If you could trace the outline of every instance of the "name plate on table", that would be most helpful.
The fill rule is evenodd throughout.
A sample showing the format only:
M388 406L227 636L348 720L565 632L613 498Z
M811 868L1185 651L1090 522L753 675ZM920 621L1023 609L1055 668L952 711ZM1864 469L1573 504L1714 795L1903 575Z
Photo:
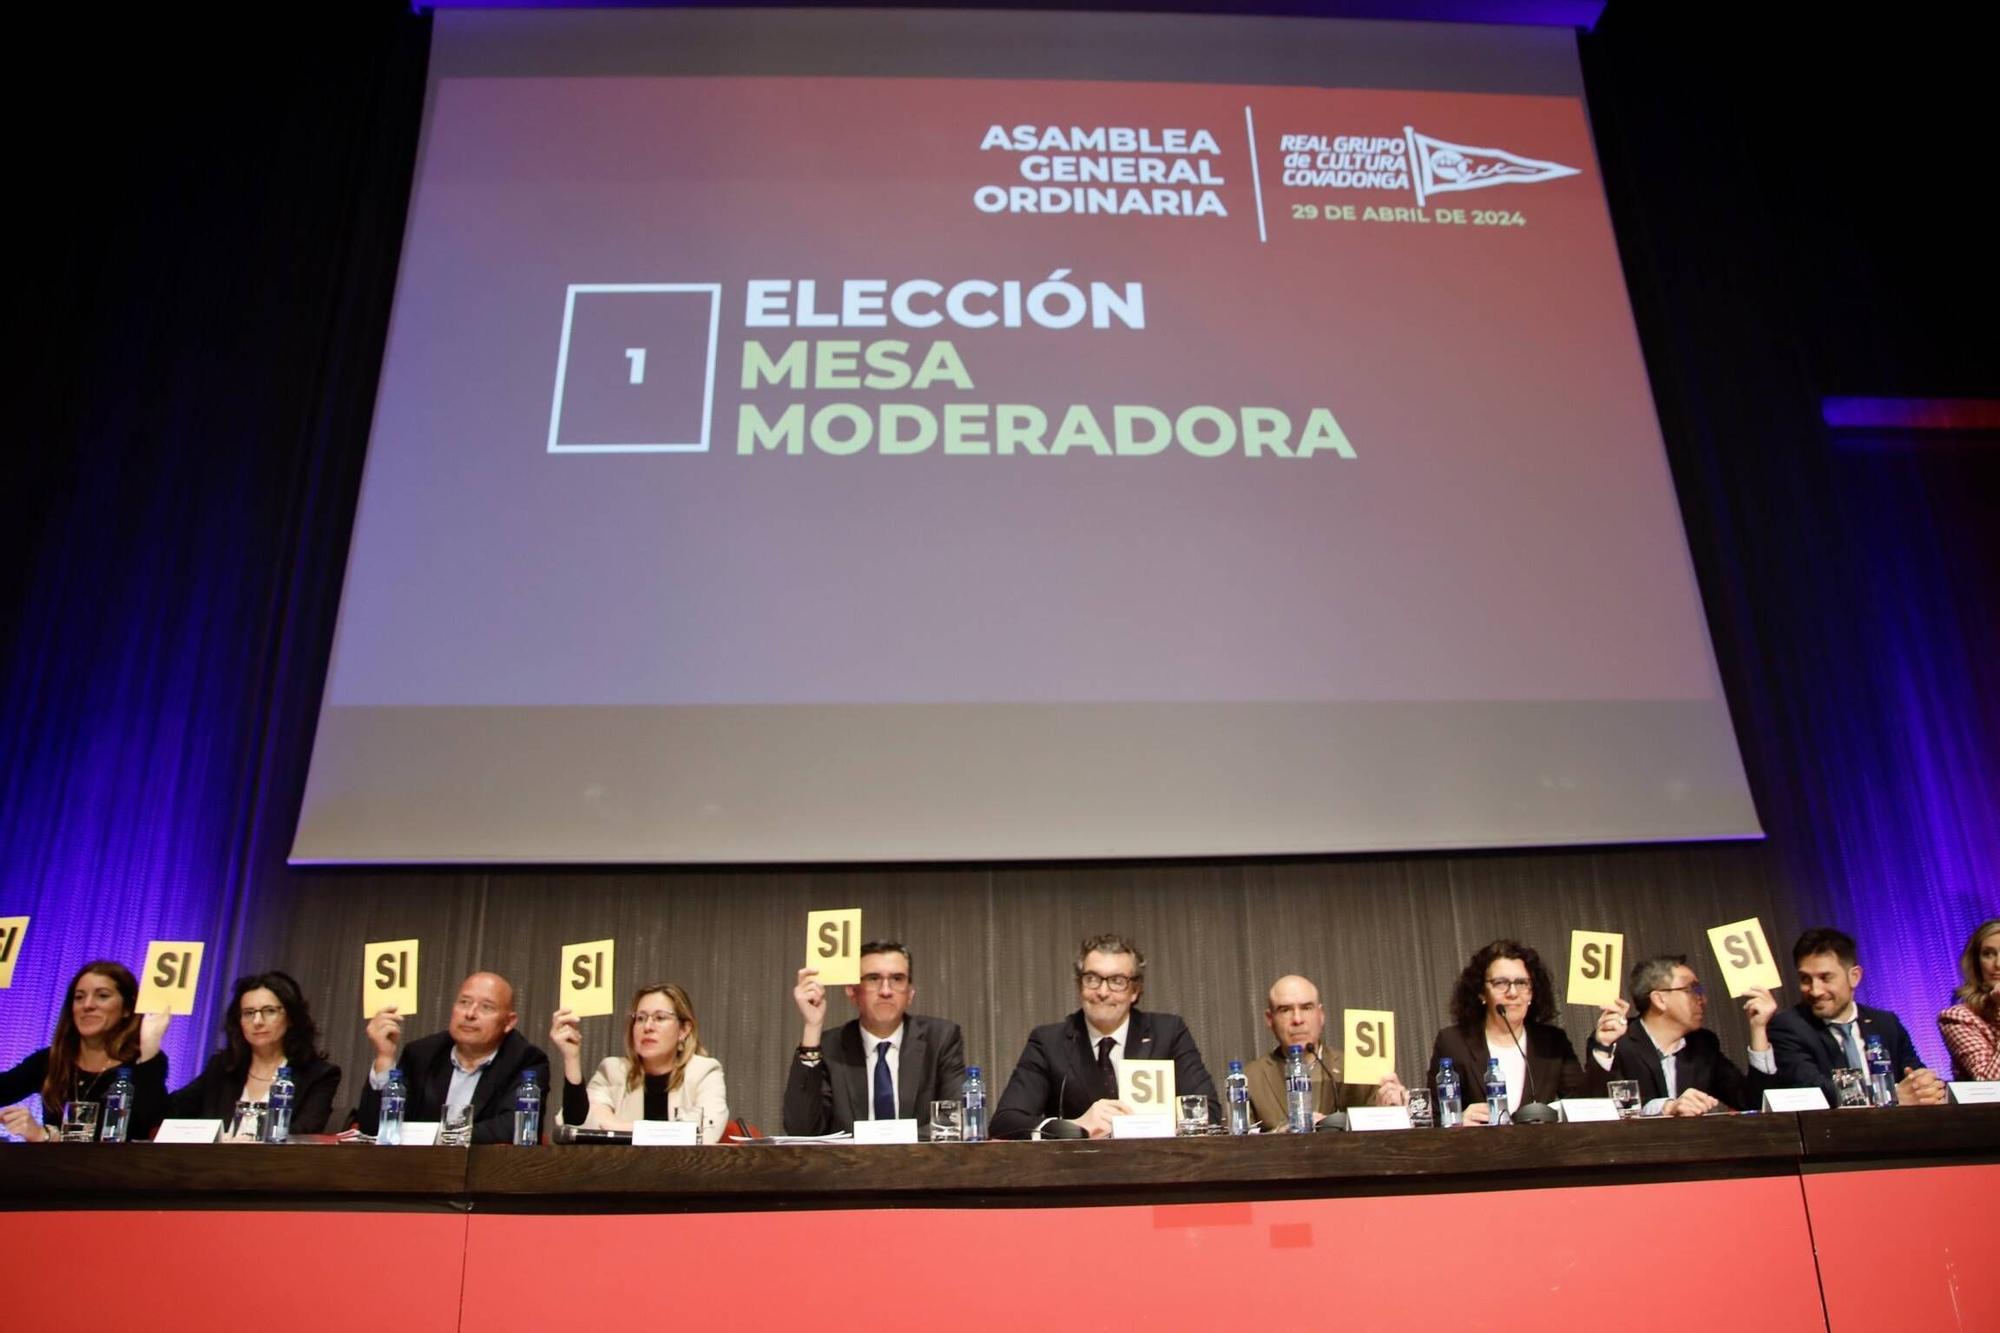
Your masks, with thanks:
M1174 1118L1172 1114L1137 1113L1115 1116L1110 1119L1110 1137L1117 1139L1167 1138L1174 1137Z
M1347 1114L1350 1131L1406 1130L1412 1128L1407 1106L1368 1106L1348 1108Z
M1565 1098L1555 1103L1565 1122L1582 1122L1615 1121L1620 1120L1615 1103L1609 1098Z
M399 1146L435 1146L440 1130L440 1122L404 1122Z
M915 1118L886 1120L856 1120L853 1127L853 1141L857 1144L913 1144L918 1142L918 1122Z
M665 1121L641 1119L632 1123L632 1146L698 1146L697 1121Z
M153 1139L154 1143L189 1144L208 1144L217 1141L223 1122L218 1119L169 1118L163 1120Z
M1780 1112L1830 1109L1824 1092L1816 1087L1800 1088L1776 1088L1766 1090L1762 1100L1762 1110L1769 1112Z
M2000 1081L1961 1081L1948 1084L1951 1100L1960 1104L2000 1104Z

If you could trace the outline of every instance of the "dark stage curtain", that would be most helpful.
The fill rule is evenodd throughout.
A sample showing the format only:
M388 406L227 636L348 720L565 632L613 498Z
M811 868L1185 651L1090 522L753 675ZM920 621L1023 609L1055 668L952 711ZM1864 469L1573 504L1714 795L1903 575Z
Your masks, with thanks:
M1936 124L1972 125L1974 37L1928 46L1871 29L1865 40L1755 30L1685 33L1619 5L1584 46L1592 108L1697 567L1768 841L1755 844L1154 864L735 869L292 870L285 863L323 677L395 268L421 103L427 21L386 5L352 7L245 55L242 20L60 20L36 50L106 52L57 85L20 91L35 232L13 318L31 357L16 403L23 457L6 492L5 713L0 723L0 914L34 917L23 964L0 1004L0 1063L45 1042L69 972L100 953L137 963L148 938L205 939L210 950L202 1009L168 1043L181 1077L192 1073L231 974L276 964L306 983L338 1061L360 1070L359 944L416 935L425 943L419 1028L438 1026L462 973L486 965L517 979L525 1030L543 1037L561 942L616 936L619 988L666 977L688 984L738 1110L770 1126L796 1023L787 995L808 908L862 906L870 932L899 933L917 951L918 1008L964 1022L971 1054L1002 1084L1029 1026L1073 1008L1069 954L1086 931L1125 930L1153 955L1147 1005L1187 1014L1212 1066L1262 1049L1262 989L1284 970L1319 977L1329 1004L1395 1009L1402 1071L1417 1071L1464 957L1497 933L1523 936L1560 972L1571 926L1626 931L1632 952L1704 951L1703 926L1758 914L1781 950L1800 926L1832 920L1863 937L1867 998L1900 1009L1931 1059L1943 1059L1931 1022L1968 926L2000 904L2000 688L1992 449L1832 438L1816 420L1825 393L1995 393L1990 285L1970 214L1899 217L1909 200L1846 169L1896 149L1899 179L1969 180ZM1711 1021L1740 1050L1741 1018L1718 1002ZM592 1056L612 1049L611 1020L586 1025ZM1855 98L1857 61L1872 77L1865 106Z
M201 940L208 946L199 1012L178 1021L166 1045L179 1078L193 1075L236 970L285 960L243 956L242 935L265 912L282 912L289 880L283 866L316 709L372 402L415 147L428 26L395 5L350 6L295 28L245 11L67 15L27 21L18 58L43 67L13 83L29 188L11 210L35 237L20 253L12 345L30 356L13 396L27 485L8 492L5 530L20 540L5 569L5 724L0 726L0 914L34 918L12 990L0 995L0 1062L47 1042L70 972L102 955L139 967L148 939Z

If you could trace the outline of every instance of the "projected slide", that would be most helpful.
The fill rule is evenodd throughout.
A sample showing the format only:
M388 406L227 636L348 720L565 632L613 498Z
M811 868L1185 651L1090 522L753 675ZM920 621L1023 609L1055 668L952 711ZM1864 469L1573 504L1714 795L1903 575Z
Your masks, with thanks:
M445 15L370 452L296 860L735 861L1230 854L1754 836L1757 828L1719 689L1570 58L1401 25L1096 18L1153 43L1097 78L980 72L983 25L1060 26L1055 16L932 16L961 54L937 61L938 33L906 34L901 66L870 75L898 34L857 16ZM781 70L740 56L786 22L827 26L837 40ZM1315 88L1270 80L1305 33L1357 76ZM1191 77L1205 41L1237 81Z

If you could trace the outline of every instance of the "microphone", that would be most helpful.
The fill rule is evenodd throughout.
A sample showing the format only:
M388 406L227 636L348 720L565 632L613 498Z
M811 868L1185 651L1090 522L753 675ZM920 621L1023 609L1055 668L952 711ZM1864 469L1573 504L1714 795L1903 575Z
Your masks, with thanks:
M1066 1071L1059 1085L1058 1097L1056 1102L1057 1114L1047 1118L1035 1127L1035 1134L1042 1140L1071 1140L1088 1138L1087 1132L1076 1122L1063 1117L1067 1080Z
M1345 1110L1337 1110L1324 1116L1315 1127L1315 1132L1338 1132L1350 1130L1349 1118ZM1338 1085L1339 1081L1320 1055L1318 1043L1307 1043L1306 1048L1325 1076L1330 1085Z
M1511 1122L1517 1124L1538 1124L1557 1123L1561 1117L1554 1109L1535 1098L1532 1075L1532 1063L1518 1033L1514 1028L1502 1002L1495 1001L1495 1007L1523 1060L1526 1100L1512 1113Z

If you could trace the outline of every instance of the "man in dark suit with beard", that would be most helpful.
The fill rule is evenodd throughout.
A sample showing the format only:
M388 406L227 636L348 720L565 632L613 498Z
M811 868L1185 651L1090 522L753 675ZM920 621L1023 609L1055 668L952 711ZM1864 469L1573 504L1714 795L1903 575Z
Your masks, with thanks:
M1777 1058L1779 1087L1820 1086L1832 1106L1840 1105L1831 1077L1834 1068L1866 1069L1866 1044L1871 1035L1882 1038L1889 1056L1897 1105L1941 1105L1948 1099L1944 1083L1924 1065L1900 1019L1892 1012L1859 1005L1854 994L1863 977L1854 939L1839 930L1818 928L1806 931L1794 945L1795 972L1801 998L1797 1005L1774 1016L1769 1035Z
M1138 1011L1137 1003L1144 990L1145 957L1135 944L1121 936L1106 934L1084 940L1075 967L1081 1008L1060 1022L1039 1026L1033 1031L992 1118L991 1133L994 1138L1027 1138L1051 1121L1065 1121L1091 1137L1108 1137L1111 1120L1132 1110L1119 1099L1118 1068L1125 1059L1170 1059L1176 1062L1176 1095L1205 1095L1214 1105L1213 1083L1186 1024L1177 1016Z

